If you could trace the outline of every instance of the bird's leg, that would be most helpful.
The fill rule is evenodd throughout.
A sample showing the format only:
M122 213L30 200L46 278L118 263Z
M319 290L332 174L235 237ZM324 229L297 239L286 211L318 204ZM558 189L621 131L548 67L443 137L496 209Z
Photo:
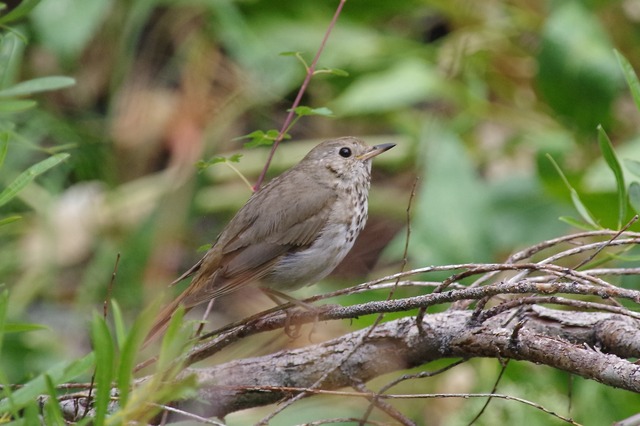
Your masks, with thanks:
M319 320L319 315L322 310L317 307L307 303L281 292L270 288L260 288L277 306L283 304L283 300L290 302L304 309L315 313L313 327L309 335L312 335ZM291 315L288 309L284 311L286 316L285 321L284 331L287 336L293 339L300 337L300 326L293 328L291 326Z
M276 290L266 288L262 288L263 293L269 297L277 306L281 305L286 301L290 301L295 304L304 303L292 297L280 292ZM289 310L284 310L285 318L284 331L287 336L292 339L297 339L300 335L300 325L294 329L291 326L291 314Z
M298 306L307 310L314 311L318 309L315 306L302 301L277 290L269 288L264 287L260 289L273 301L278 305L284 304L284 301L293 303Z

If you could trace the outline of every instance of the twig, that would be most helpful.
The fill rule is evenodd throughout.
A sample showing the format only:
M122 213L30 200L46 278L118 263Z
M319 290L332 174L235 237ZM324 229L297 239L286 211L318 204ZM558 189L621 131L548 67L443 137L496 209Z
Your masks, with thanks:
M278 146L284 137L289 126L292 121L295 114L295 110L298 106L315 70L318 61L325 47L331 33L340 15L346 0L340 0L333 17L329 25L318 50L307 71L305 78L284 122L278 135L275 140L264 167L254 187L254 191L257 191L261 186L273 157ZM284 403L270 414L261 420L258 424L266 424L272 418L299 398L297 397ZM318 384L321 383L322 378Z
M429 378L443 373L463 363L468 361L465 359L461 359L439 369L432 371L424 371L419 373L413 374L406 374L399 377L388 383L380 389L378 393L379 395L383 394L388 390L398 384L404 381L415 379Z
M303 95L313 75L319 59L325 47L331 33L340 15L346 0L340 0L336 10L313 60L307 70L307 73L304 80L292 105L280 131L274 142L264 167L256 183L253 188L255 192L259 189L263 182L276 150L279 144L283 139L292 121L295 114L295 110L299 105Z
M489 393L485 394L479 393L475 394L469 393L463 393L457 394L451 393L453 394L423 394L401 395L384 395L383 398L394 399L422 399L445 398L462 398L466 399L471 398L495 398L508 400L518 402L532 407L544 412L572 425L581 426L580 424L569 418L556 413L548 409L537 403L520 398L508 395Z
M598 284L578 282L562 282L542 283L525 281L517 283L499 283L482 287L468 288L399 299L371 302L345 307L331 307L318 314L314 312L299 312L291 321L292 326L318 320L329 320L355 318L366 315L393 312L398 312L462 300L478 300L486 297L504 294L525 294L529 293L554 294L575 294L595 296L607 299L616 298L628 299L640 304L640 291L615 287L610 285L601 286L599 280L589 276L589 280L595 280ZM202 360L232 343L250 335L284 327L285 316L281 314L271 314L265 317L256 319L220 334L216 338L195 347L188 355L187 365ZM486 268L476 268L477 273L500 269L507 270L536 269L551 272L555 275L567 273L567 269L556 265L520 264L509 265L504 264L492 264ZM571 271L579 277L585 274Z
M487 319L513 308L527 305L542 304L551 304L569 306L580 309L587 309L610 312L628 316L632 318L640 320L640 313L632 311L626 308L599 303L579 300L569 299L557 296L530 296L510 300L502 303L481 313L477 318L477 323L482 323Z
M363 383L357 380L353 380L352 387L357 390L371 396L366 397L370 402L369 407L376 407L387 414L387 415L396 420L401 424L405 426L415 426L416 424L388 403L379 399L377 393L369 391ZM358 422L359 426L364 426L368 421L371 412L372 411L368 408L363 417Z
M117 253L113 271L112 270L111 278L109 284L107 288L107 294L103 303L103 319L107 320L108 310L108 305L111 298L116 277L121 256L121 254Z
M492 395L497 392L497 388L505 372L510 360L504 361L500 360L502 367L490 393ZM480 410L468 424L468 426L472 426L482 415L486 409L489 405L493 397L489 397L485 402Z
M600 247L595 250L593 254L582 261L572 269L578 269L588 263L593 259L605 248L611 244L614 240L618 238L626 231L638 220L639 216L636 214L633 218L614 235Z
M161 409L166 413L169 412L178 414L185 417L195 420L199 423L218 426L225 426L225 423L218 422L211 419L202 417L195 414L166 405L156 404L150 404Z

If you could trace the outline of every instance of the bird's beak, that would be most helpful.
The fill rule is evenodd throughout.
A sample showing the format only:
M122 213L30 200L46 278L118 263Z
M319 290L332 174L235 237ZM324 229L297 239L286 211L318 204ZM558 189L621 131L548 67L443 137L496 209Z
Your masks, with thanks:
M359 160L365 161L374 157L392 148L397 145L394 143L388 143L386 144L382 144L374 146L369 151L362 155L356 158Z

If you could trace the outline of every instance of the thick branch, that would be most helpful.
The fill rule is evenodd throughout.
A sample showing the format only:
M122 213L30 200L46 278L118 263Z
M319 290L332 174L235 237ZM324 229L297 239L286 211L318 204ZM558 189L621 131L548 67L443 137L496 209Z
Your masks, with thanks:
M481 357L510 358L548 365L614 387L640 392L640 367L622 358L640 355L640 322L618 314L562 312L539 307L535 307L509 321L514 311L501 313L480 325L471 325L471 311L451 311L425 316L422 335L411 317L381 324L348 360L344 356L358 342L363 331L355 332L327 342L300 349L284 351L262 357L239 360L211 368L187 370L187 374L196 374L200 387L198 400L207 402L196 407L191 401L187 409L191 412L198 411L201 415L222 417L230 412L276 402L288 394L284 392L264 389L270 387L308 388L326 372L334 370L323 383L322 389L336 389L350 385L354 378L365 381L386 373L418 366L438 359L456 357L466 358ZM592 348L601 348L610 352L604 353Z

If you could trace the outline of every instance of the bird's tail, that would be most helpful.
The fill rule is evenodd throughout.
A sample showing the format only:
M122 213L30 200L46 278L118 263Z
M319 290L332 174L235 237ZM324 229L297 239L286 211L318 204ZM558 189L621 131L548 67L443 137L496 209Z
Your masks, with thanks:
M162 309L155 319L154 323L146 337L142 347L145 347L158 336L165 332L171 319L188 294L188 290L184 292ZM193 306L185 306L185 313L189 311Z

